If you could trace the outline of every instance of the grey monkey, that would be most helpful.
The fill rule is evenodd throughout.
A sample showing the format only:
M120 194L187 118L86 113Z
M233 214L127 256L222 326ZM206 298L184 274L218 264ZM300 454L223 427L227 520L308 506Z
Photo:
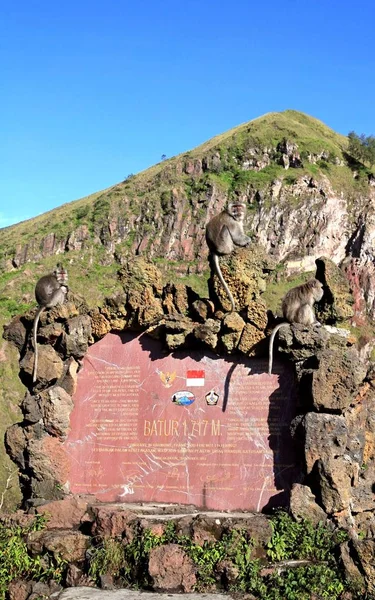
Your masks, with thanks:
M287 292L282 301L282 309L283 315L287 322L283 322L277 325L273 330L270 338L269 347L269 359L268 374L270 375L272 371L273 355L273 345L275 336L280 328L291 323L299 323L307 326L312 325L321 325L316 319L313 307L314 303L320 301L324 295L323 286L321 282L314 278L299 286L293 288Z
M233 297L226 282L222 274L219 262L219 256L231 254L236 247L244 247L250 244L251 238L244 233L243 224L246 207L244 203L240 202L232 202L219 214L213 217L206 225L206 241L211 253L214 270L226 292L231 303L232 311L236 310Z
M38 353L37 338L37 331L39 319L41 314L44 309L53 307L61 304L64 302L68 289L67 284L68 280L68 276L67 272L61 264L58 264L52 274L46 275L42 277L37 281L35 289L35 296L39 306L34 319L33 328L34 361L33 374L33 383L35 383L37 376Z

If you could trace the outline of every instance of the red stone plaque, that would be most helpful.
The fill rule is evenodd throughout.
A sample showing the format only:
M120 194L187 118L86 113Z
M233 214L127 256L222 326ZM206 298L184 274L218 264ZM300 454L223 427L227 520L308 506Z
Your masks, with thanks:
M280 504L295 475L295 467L288 425L294 414L294 381L290 370L275 365L275 374L268 376L266 361L241 357L222 358L204 351L176 352L171 355L163 355L161 344L144 334L137 337L130 333L118 334L110 333L89 349L78 377L78 383L71 420L71 430L64 446L70 466L69 486L72 492L94 494L100 501L178 503L219 510L260 510L267 505Z

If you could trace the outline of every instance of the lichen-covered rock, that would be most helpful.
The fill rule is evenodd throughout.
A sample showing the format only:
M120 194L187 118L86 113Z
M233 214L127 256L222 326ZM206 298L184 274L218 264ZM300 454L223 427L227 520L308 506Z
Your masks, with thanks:
M262 352L258 347L261 342L265 341L265 336L264 332L257 327L251 323L245 323L240 340L238 344L238 350L244 354L250 356L254 356ZM263 349L264 351L264 345L262 345Z
M237 312L233 312L226 315L223 320L223 332L221 336L221 341L227 353L230 354L234 352L237 348L239 342L245 325L245 323L241 316Z
M45 515L47 519L46 526L47 529L63 529L67 530L74 529L78 529L82 521L87 510L88 503L84 498L69 496L64 499L46 503L47 504L35 508L37 514Z
M65 321L71 318L78 316L79 314L83 314L87 312L87 305L84 301L81 307L81 311L77 308L76 301L79 302L79 298L69 293L68 296L68 301L65 302L50 309L43 311L40 316L40 324L42 328L49 323L53 323L60 320Z
M190 306L188 289L185 285L181 284L169 283L164 286L163 297L163 306L165 307L168 314L178 313L183 315L187 315L189 311ZM197 294L191 290L190 291L194 296L194 297L198 298Z
M304 361L316 355L321 350L327 347L330 339L330 334L324 328L313 326L309 327L299 324L291 324L293 325L283 327L279 330L275 339L274 348L285 355L288 358L294 362Z
M155 293L161 296L163 289L162 277L161 273L156 266L148 262L142 256L137 256L133 257L128 257L121 268L118 273L118 277L123 287L125 294L128 294L132 291L137 291L141 292L145 287L149 287L153 289Z
M212 318L214 314L215 310L214 305L212 301L208 299L203 299L199 298L192 303L191 308L192 313L193 317L203 323Z
M221 326L221 322L217 320L213 319L207 319L205 323L201 324L197 324L194 328L194 335L196 339L204 343L208 347L215 351L218 343L218 334L220 330Z
M332 324L344 322L353 316L353 305L354 301L350 289L349 283L342 270L331 260L324 257L316 259L317 272L316 277L324 284L324 295L322 301L317 304L316 311L317 319L323 323Z
M182 332L178 333L167 333L165 337L165 340L167 348L171 351L184 347L186 342L186 337L188 332Z
M75 358L82 358L87 352L89 340L91 336L92 329L91 328L91 318L87 315L79 315L68 320L66 324L67 332L64 336L63 343L64 350L67 357L73 356Z
M90 312L91 322L91 328L92 336L96 339L101 339L107 333L112 330L111 322L98 310L100 309L95 309Z
M165 336L165 342L168 349L172 351L185 345L187 336L193 332L194 328L194 323L189 318L176 314L170 316L164 320L163 320Z
M323 459L318 460L317 465L317 470L316 475L319 487L319 491L322 504L327 514L331 514L339 512L348 508L351 500L351 485L353 474L353 463L345 457L341 456L330 456Z
M360 359L358 351L354 348L348 348L344 350L336 348L322 350L318 354L319 367L313 372L312 381L312 387L313 405L316 410L329 410L342 411L347 408L356 396L358 387L362 382L366 374L366 366Z
M128 324L133 327L146 328L162 317L164 313L162 305L162 295L163 291L162 278L160 271L153 265L145 261L142 257L138 256L139 257L129 258L119 272L118 276L120 281L123 286L126 297L126 310L128 317Z
M150 325L153 325L157 321L163 317L164 313L162 306L162 300L155 298L151 291L146 288L143 293L141 301L138 309L137 320L137 325L142 328L146 328Z
M90 507L90 511L93 516L94 523L92 531L92 535L102 538L113 537L124 538L129 542L133 541L134 535L133 527L136 522L136 516L131 510L118 506L104 506L98 505Z
M375 464L371 461L369 465L364 465L360 472L355 485L352 490L352 498L351 505L354 512L357 513L367 511L375 511L375 495L374 491L375 473Z
M302 519L310 521L315 525L326 522L327 516L323 509L317 504L316 499L310 488L305 485L296 483L292 485L290 501L290 511L292 515L297 521Z
M27 443L26 433L23 427L16 423L8 428L5 434L5 443L7 450L8 454L13 461L21 468L25 468L25 458L24 454Z
M375 593L375 564L374 560L375 552L375 539L368 539L366 540L357 540L353 542L354 547L357 554L360 566L360 570L365 574L367 586L366 586L370 593Z
M31 553L35 555L42 554L43 550L51 552L57 559L61 559L70 562L82 562L85 558L86 551L90 544L90 538L78 531L64 530L43 530L39 531L30 532L27 536L26 544Z
M47 500L57 499L61 497L60 488L67 480L69 475L69 462L60 440L47 434L42 434L41 437L35 436L28 441L28 457L34 479L40 482L48 480L52 487L56 489L56 493L49 497L44 495L39 497L43 497Z
M345 451L348 433L345 418L342 416L329 414L307 413L303 419L305 435L304 452L307 475L311 472L317 460L321 460L325 465L332 456L342 456Z
M11 341L20 351L23 347L27 336L27 331L25 325L21 316L15 316L9 324L4 326L4 330L3 335L4 339Z
M39 397L41 401L41 407L45 429L50 435L58 436L63 439L66 437L70 424L70 414L73 408L73 402L72 397L61 387L55 386L40 393Z
M220 264L223 275L233 296L237 312L244 309L261 295L266 290L266 272L272 269L273 264L260 246L253 244L248 248L244 248L238 249L229 256L220 257ZM217 277L212 275L208 282L210 293L210 297L216 298L224 310L231 311L231 305L226 293Z
M192 560L181 547L176 544L169 544L157 547L151 550L149 557L148 571L153 580L153 591L176 592L182 592L187 593L192 592L197 581L196 577L194 564Z
M261 331L263 331L266 329L268 321L267 308L266 304L260 296L255 300L251 300L247 306L246 313L246 321L253 325Z
M76 390L77 384L77 376L78 364L72 356L65 362L65 370L64 374L59 383L60 387L64 389L67 394L73 396Z
M37 375L38 387L43 386L50 385L58 379L60 378L63 372L63 361L54 349L49 345L44 345L38 344L38 360ZM35 355L33 350L29 349L20 362L20 367L27 375L31 377L33 372Z

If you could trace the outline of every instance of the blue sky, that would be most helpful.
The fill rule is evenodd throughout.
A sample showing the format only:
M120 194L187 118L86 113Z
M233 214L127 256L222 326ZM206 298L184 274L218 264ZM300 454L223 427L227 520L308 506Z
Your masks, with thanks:
M0 115L0 227L26 219L109 186L159 161L162 153L170 157L194 147L213 136L268 112L292 108L312 115L344 135L353 129L358 133L375 134L374 114L375 96L375 49L373 27L373 3L367 0L355 3L344 0L275 0L253 1L151 0L127 1L67 0L63 2L24 0L5 0L0 9L0 62L1 70Z

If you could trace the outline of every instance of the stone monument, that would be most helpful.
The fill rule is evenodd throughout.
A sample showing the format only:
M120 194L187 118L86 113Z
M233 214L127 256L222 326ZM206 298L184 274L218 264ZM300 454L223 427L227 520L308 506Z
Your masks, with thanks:
M296 469L289 429L295 406L293 371L284 365L271 376L267 374L267 361L241 356L224 358L205 350L176 351L166 355L160 342L146 335L123 332L108 334L88 350L79 373L77 389L73 396L74 406L70 420L70 431L63 445L69 466L68 487L73 494L92 494L99 500L109 502L148 502L188 504L203 508L221 510L261 510L267 506L286 504L288 496L287 492L295 479Z

